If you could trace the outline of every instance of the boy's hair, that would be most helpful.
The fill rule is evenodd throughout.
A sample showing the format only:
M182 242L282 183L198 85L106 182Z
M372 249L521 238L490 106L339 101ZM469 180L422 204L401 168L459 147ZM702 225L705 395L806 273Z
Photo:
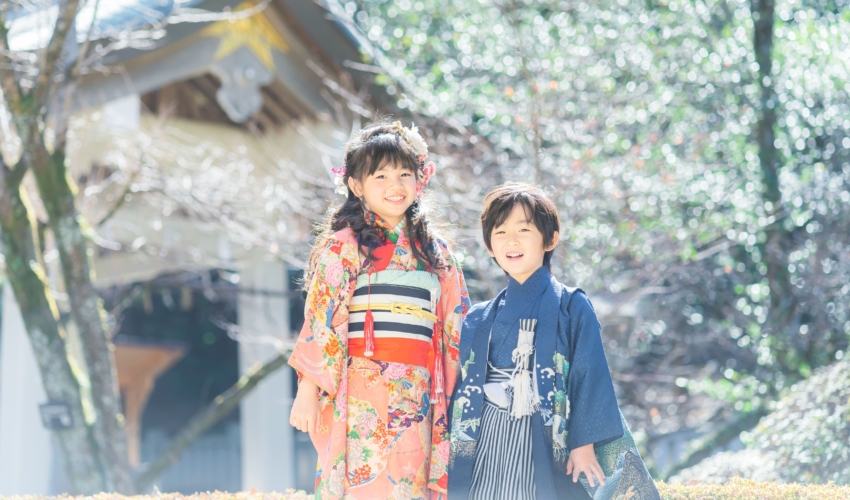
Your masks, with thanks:
M417 158L412 146L402 138L400 130L395 124L385 120L369 125L353 135L346 145L344 153L345 171L343 181L347 186L349 177L361 181L386 164L394 164L413 173L418 181L422 179L424 162ZM355 233L360 253L371 260L375 248L382 244L383 238L378 228L373 226L366 218L366 208L361 200L350 190L344 204L329 210L324 221L318 225L319 233L315 239L310 258L310 264L304 280L304 287L309 286L321 253L328 241L336 231L350 227ZM426 200L417 198L405 212L405 217L413 255L418 262L434 271L447 267L442 253L439 249L438 238L430 219L426 214L430 211L424 205Z
M511 182L502 185L489 192L484 198L484 208L481 214L480 219L485 244L488 250L492 250L491 243L491 235L494 229L505 222L515 206L520 205L523 209L528 220L542 233L544 248L550 246L554 240L554 234L560 231L560 223L557 207L540 188L528 184ZM554 250L545 251L543 263L551 272L551 259Z

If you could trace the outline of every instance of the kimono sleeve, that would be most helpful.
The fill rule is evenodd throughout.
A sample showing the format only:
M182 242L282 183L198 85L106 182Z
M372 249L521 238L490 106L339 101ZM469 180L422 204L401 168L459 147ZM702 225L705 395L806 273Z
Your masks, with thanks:
M347 355L348 313L350 294L354 287L359 270L359 258L356 246L331 237L316 263L316 270L307 290L304 323L288 363L303 377L307 377L331 398L335 396L340 383L345 360Z
M570 450L592 443L599 446L625 435L617 402L612 380L602 344L600 324L589 300L583 292L574 292L569 308L572 357L568 380L568 397L570 405L570 413L567 445Z
M445 383L445 394L450 398L456 384L460 361L460 340L462 325L465 317L470 308L469 296L463 273L453 254L446 250L448 266L441 274L441 297L439 307L439 313L442 326L444 357L446 378Z
M469 309L469 298L462 271L453 255L443 246L446 255L447 267L439 272L441 290L439 302L437 306L437 315L441 325L443 357L444 363L444 394L440 401L432 405L432 421L431 452L428 483L431 490L431 499L447 492L448 484L448 468L450 453L448 402L456 385L459 368L459 349L461 329L465 315Z

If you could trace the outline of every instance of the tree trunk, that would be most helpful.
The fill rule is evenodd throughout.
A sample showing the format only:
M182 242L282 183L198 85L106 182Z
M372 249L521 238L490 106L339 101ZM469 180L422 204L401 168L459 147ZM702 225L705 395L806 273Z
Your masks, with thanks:
M58 321L58 310L50 294L46 274L38 256L31 212L25 194L20 185L19 173L11 171L0 157L0 248L5 256L7 278L15 294L39 368L45 392L51 401L64 401L71 410L72 428L55 431L66 458L66 471L77 494L94 494L104 489L104 465L101 461L98 446L84 408L80 381L76 376L80 372L66 350L65 333Z
M759 66L759 84L761 89L760 106L756 128L759 161L762 173L764 201L770 205L767 215L775 217L775 221L767 227L764 247L764 258L770 291L770 319L769 324L780 341L780 353L784 354L788 347L787 329L795 312L796 304L794 293L790 288L787 246L789 242L789 234L784 225L784 217L779 180L779 152L775 144L775 130L777 123L777 110L779 103L771 76L773 60L772 56L775 14L775 0L752 0L751 8L754 21L754 48L757 62Z
M12 173L20 178L27 169L32 169L48 216L48 225L54 235L66 288L70 300L72 316L79 330L90 380L95 421L92 426L103 461L105 491L132 492L119 390L112 346L104 320L105 316L99 297L94 289L87 245L82 228L83 221L75 206L72 182L67 176L64 149L67 117L54 113L54 153L48 151L45 136L48 111L62 93L58 87L70 77L70 72L58 78L66 63L61 59L79 8L80 0L63 0L58 3L58 15L47 47L38 53L38 66L33 88L27 93L16 81L12 70L0 69L5 98L15 122L15 127L21 141L21 159ZM6 10L0 11L0 50L9 47L5 25ZM40 255L35 247L33 254Z
M95 288L87 235L92 231L75 206L75 185L68 175L65 163L66 115L52 110L63 95L62 89L73 89L75 74L61 57L79 9L80 0L57 1L58 14L48 46L36 53L37 63L26 70L34 75L26 89L21 86L11 65L7 64L8 47L6 17L10 10L8 3L0 1L0 84L7 109L11 113L21 149L21 157L13 170L0 158L0 248L6 256L7 275L21 308L26 328L41 371L43 385L50 399L62 400L70 406L74 424L70 430L57 431L68 467L68 475L78 493L91 494L103 491L134 492L134 484L130 473L114 350L100 297ZM40 197L48 216L47 227L53 232L73 319L79 331L90 382L91 398L87 399L78 376L82 371L73 367L73 358L68 355L65 333L58 321L58 311L52 298L42 259L41 238L20 184L25 172L31 169L35 177ZM178 454L201 433L230 411L260 380L283 364L286 357L271 361L243 379L191 422L169 449L171 454ZM46 132L49 119L53 121L52 152L47 146ZM158 461L159 473L171 463Z
M114 348L109 334L101 299L93 284L94 274L90 264L89 249L83 229L87 224L76 208L72 182L67 174L64 151L48 153L43 143L39 142L30 156L31 162L29 166L34 172L40 194L48 216L48 225L53 233L60 260L64 282L69 298L72 316L79 331L91 383L92 398L97 420L95 424L96 436L102 445L104 458L109 466L107 470L107 490L130 494L134 491L130 473L117 373L114 357Z

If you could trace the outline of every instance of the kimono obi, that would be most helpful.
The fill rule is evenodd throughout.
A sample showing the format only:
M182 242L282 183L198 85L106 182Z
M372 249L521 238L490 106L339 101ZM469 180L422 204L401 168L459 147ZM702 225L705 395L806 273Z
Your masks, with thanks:
M355 290L349 303L348 356L366 357L366 339L364 333L367 311L371 311L374 328L374 353L368 358L386 362L395 362L428 367L431 354L432 334L437 323L436 306L439 299L440 283L436 275L423 271L410 271L388 270L359 275Z

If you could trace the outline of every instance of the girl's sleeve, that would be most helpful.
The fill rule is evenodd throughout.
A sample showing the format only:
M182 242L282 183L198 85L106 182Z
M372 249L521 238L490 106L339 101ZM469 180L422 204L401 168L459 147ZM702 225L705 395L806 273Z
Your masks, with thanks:
M450 444L448 429L449 419L447 408L456 384L459 370L459 349L461 329L465 316L470 307L469 297L462 271L455 258L444 246L448 267L440 271L440 283L441 287L440 298L437 308L437 315L441 325L444 372L444 393L439 403L433 405L431 450L431 458L429 470L429 487L432 491L431 498L437 498L447 493Z
M326 245L317 262L317 267L307 290L304 324L288 362L298 373L300 377L306 377L314 382L328 397L333 398L337 391L347 355L348 309L350 294L356 283L359 261L356 245L345 243L335 238L331 238Z
M445 392L447 399L451 397L456 384L459 371L460 339L462 323L470 307L470 301L462 270L452 253L448 253L447 260L449 266L442 275L441 282L441 297L439 310L441 315L443 340L443 349L445 368Z
M568 376L570 412L567 445L570 450L592 443L599 446L623 436L624 432L612 380L602 344L600 324L589 300L584 293L574 292L569 309L571 342L573 346L573 357Z

